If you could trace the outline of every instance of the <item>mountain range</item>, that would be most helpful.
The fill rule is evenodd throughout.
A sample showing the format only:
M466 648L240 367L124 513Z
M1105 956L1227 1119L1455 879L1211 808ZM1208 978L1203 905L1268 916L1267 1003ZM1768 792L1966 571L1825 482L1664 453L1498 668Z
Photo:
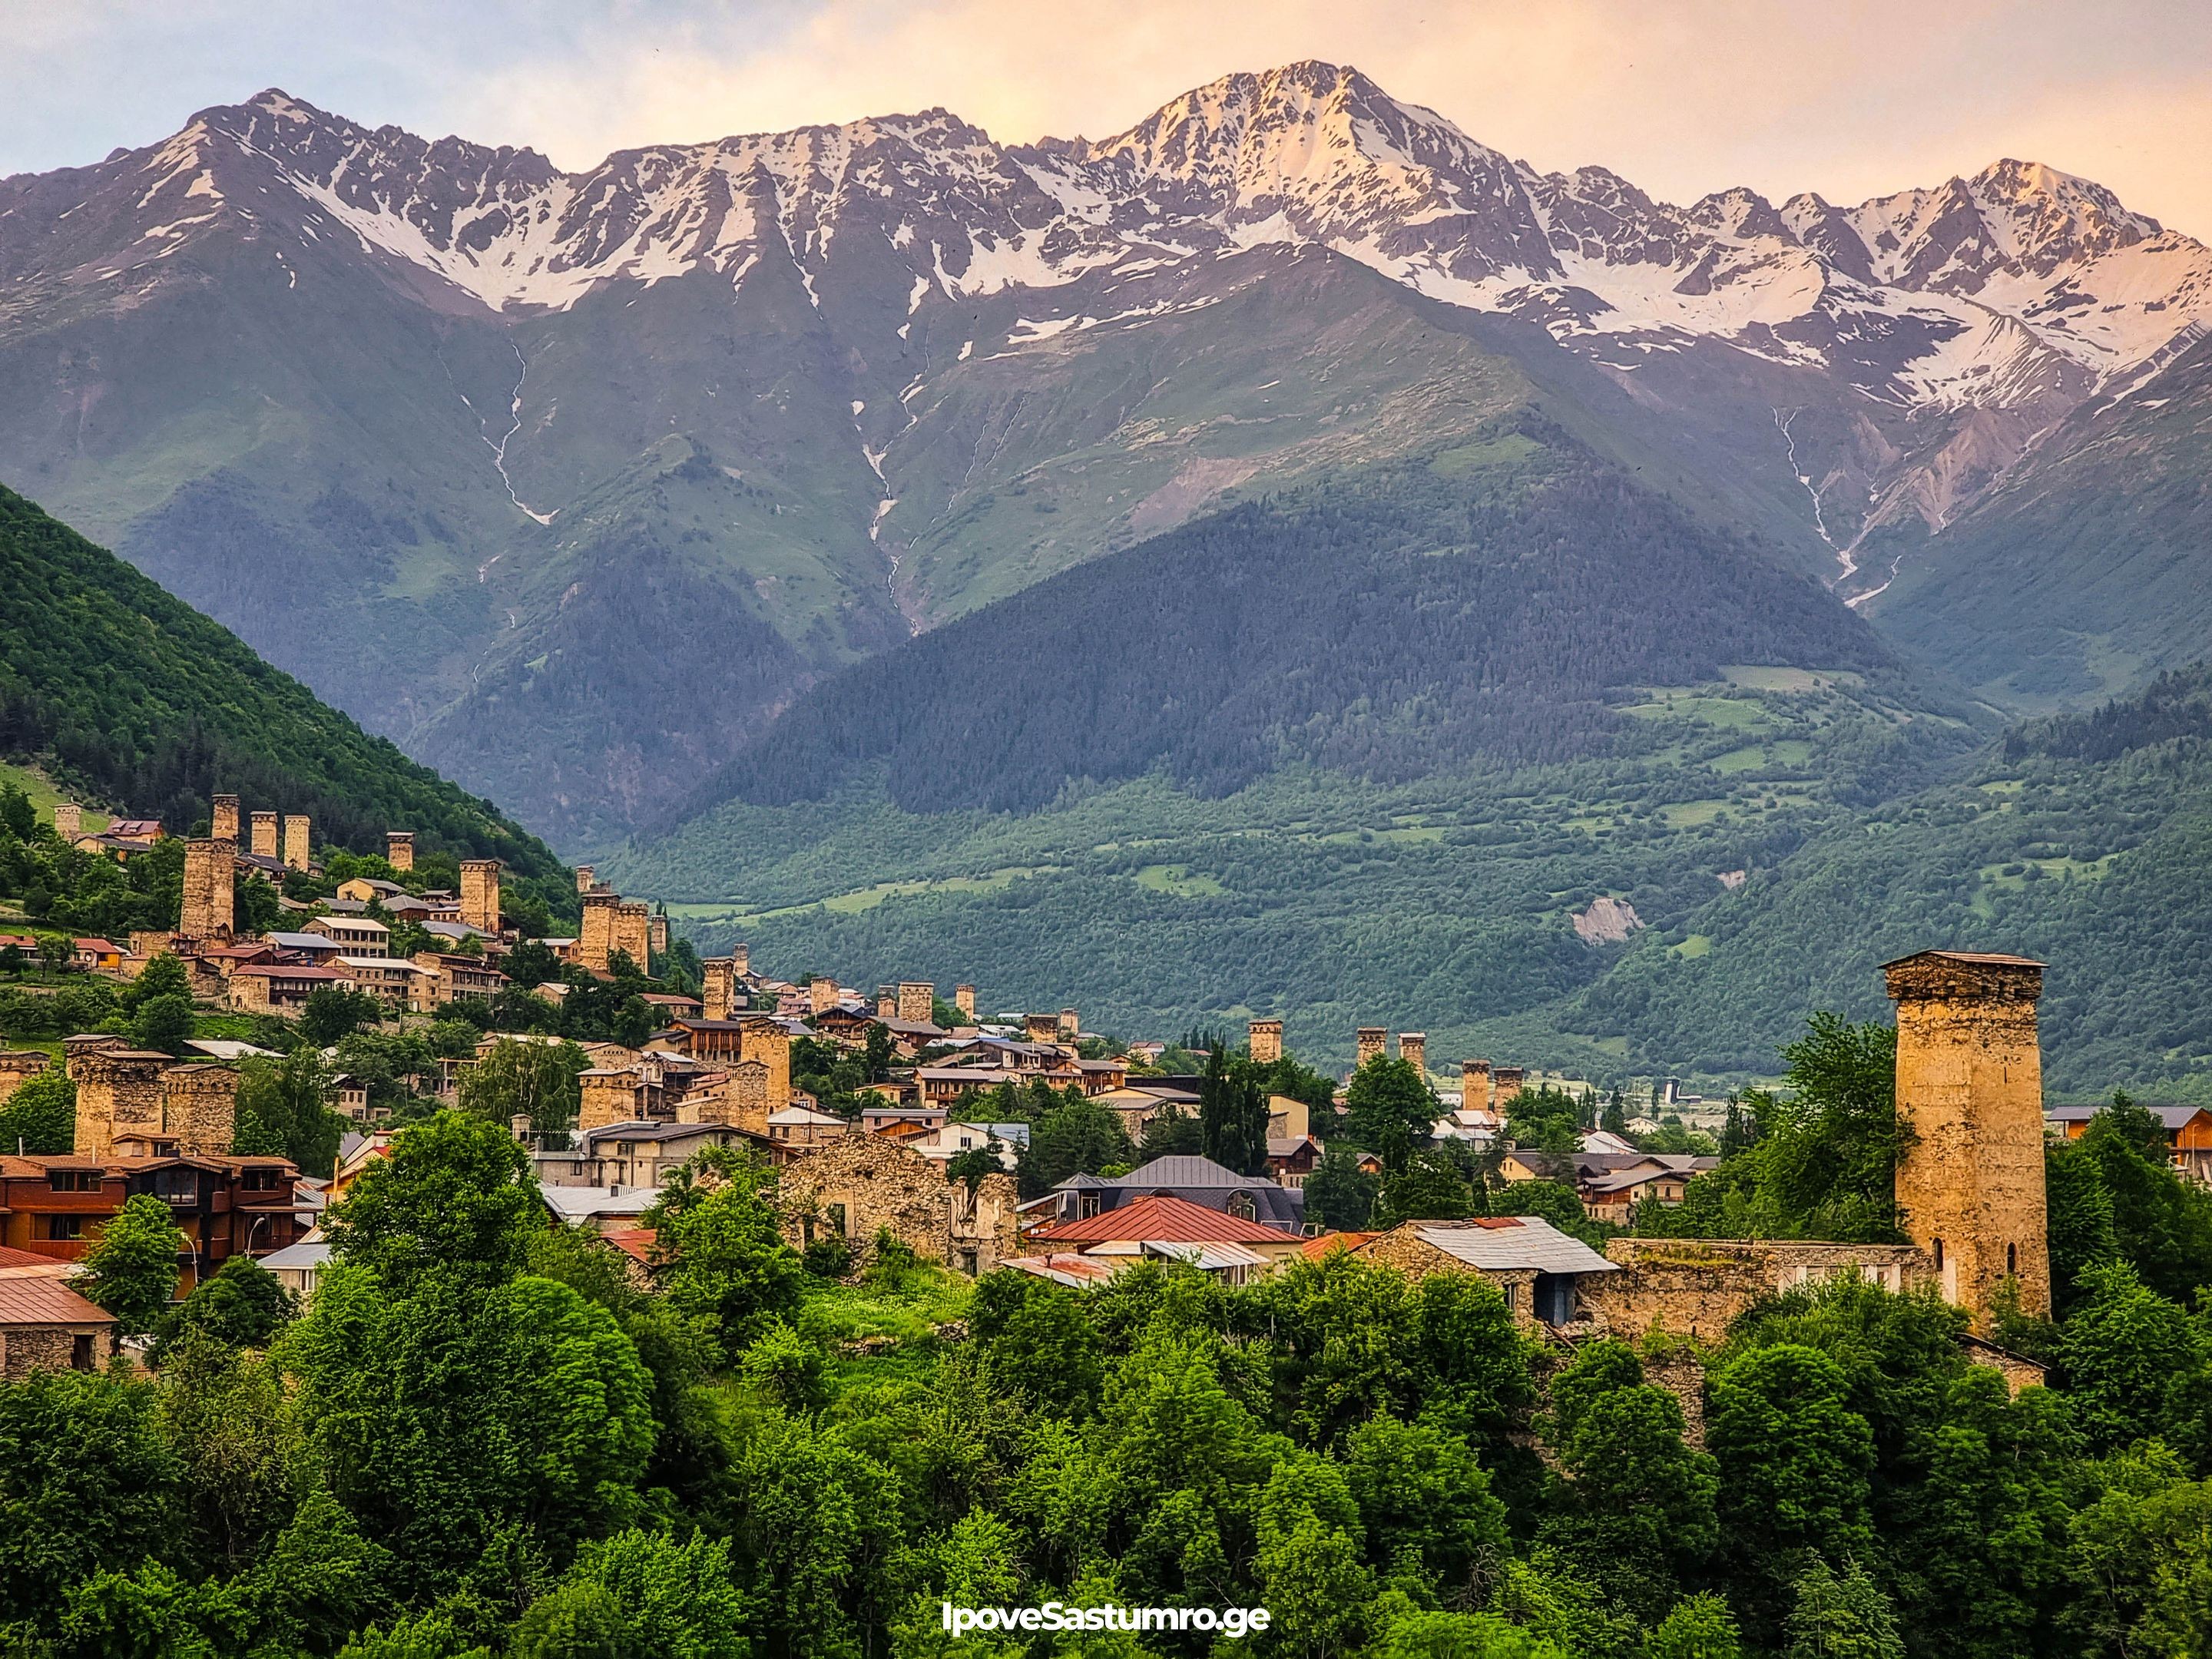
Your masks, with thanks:
M532 151L365 128L276 91L198 115L167 141L82 167L0 179L0 474L118 551L380 733L520 812L570 851L603 849L688 804L783 710L851 664L1206 514L1470 442L1522 414L1779 568L1817 579L1927 674L1923 705L1965 689L2015 713L2081 706L2197 655L2212 617L2200 483L2212 252L2075 176L2021 161L1851 206L1730 190L1675 207L1601 168L1539 173L1346 68L1304 62L1194 89L1115 137L1003 144L945 111L624 152L572 174Z

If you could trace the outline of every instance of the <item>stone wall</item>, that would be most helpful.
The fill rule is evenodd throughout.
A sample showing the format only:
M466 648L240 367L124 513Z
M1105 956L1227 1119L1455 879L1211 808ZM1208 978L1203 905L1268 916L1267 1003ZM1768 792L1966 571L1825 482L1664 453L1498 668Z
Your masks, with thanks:
M1525 1085L1526 1073L1522 1066L1493 1066L1492 1073L1493 1102L1499 1108L1521 1092Z
M286 817L283 823L283 860L289 868L305 872L310 866L310 838L311 823L308 815L291 814Z
M52 1063L51 1057L42 1050L0 1052L0 1104L3 1104L24 1082L46 1070ZM10 1150L0 1146L0 1152Z
M760 1063L765 1069L765 1096L768 1111L781 1110L792 1103L790 1036L770 1018L757 1018L744 1020L739 1036L738 1060Z
M1613 1334L1629 1340L1653 1329L1709 1343L1719 1342L1734 1320L1761 1298L1802 1285L1856 1273L1897 1291L1927 1282L1927 1263L1911 1246L1856 1244L1806 1241L1617 1238L1607 1241L1606 1255L1626 1271L1593 1277L1584 1284L1584 1303Z
M1358 1247L1356 1253L1364 1260L1395 1267L1415 1280L1438 1273L1474 1274L1500 1287L1518 1325L1532 1329L1535 1324L1534 1284L1536 1275L1534 1269L1488 1270L1476 1268L1420 1238L1418 1228L1435 1223L1404 1223Z
M1283 1052L1283 1023L1279 1018L1252 1019L1248 1025L1248 1048L1251 1060L1257 1065L1272 1065L1280 1059Z
M76 803L58 802L54 808L54 827L58 836L66 843L72 843L82 835L82 808Z
M809 1006L812 1013L818 1015L837 1006L839 988L836 981L826 976L817 976L809 983Z
M228 1156L234 1140L236 1099L240 1074L228 1066L193 1063L172 1066L161 1075L164 1133L178 1140L179 1151L187 1155Z
M985 1176L971 1197L964 1182L947 1182L942 1167L907 1147L874 1134L852 1133L784 1169L776 1201L786 1239L801 1249L811 1237L839 1231L865 1260L878 1232L885 1230L926 1261L965 1271L988 1272L1003 1258L1017 1253L1014 1182L1003 1173Z
M975 1019L976 1006L976 997L975 988L971 984L962 984L956 987L954 1004L971 1022Z
M643 1115L640 1105L644 1080L637 1072L597 1070L580 1074L578 1080L580 1091L579 1130L592 1130L613 1123L629 1121Z
M594 892L584 896L581 906L581 921L577 947L577 960L582 966L605 972L615 946L615 912L621 900L611 892Z
M685 1097L676 1112L679 1123L709 1123L739 1128L764 1137L768 1133L767 1117L774 1108L769 1102L770 1067L763 1061L739 1060L728 1066L723 1079Z
M1905 1230L1934 1264L1946 1299L1971 1310L1977 1330L1987 1334L1993 1302L2008 1277L2016 1279L2021 1311L2043 1316L2050 1311L2043 1110L2037 1013L2042 965L2022 959L1930 951L1888 965L1887 993L1897 1003L1896 1097L1899 1115L1913 1135L1898 1163L1895 1189Z
M179 934L196 940L228 940L234 928L234 884L236 854L235 842L221 839L195 840L186 842L179 928Z
M24 1380L35 1371L71 1369L74 1360L77 1336L91 1337L90 1369L104 1370L113 1352L114 1322L109 1318L73 1325L0 1325L0 1378L12 1382Z
M626 953L639 973L648 970L651 953L651 908L642 901L618 902L615 911L611 951Z
M388 830L386 835L386 861L395 872L410 872L414 866L414 838L411 831Z
M74 1149L78 1155L97 1158L110 1157L118 1134L156 1135L164 1133L165 1115L161 1073L173 1063L165 1056L140 1055L127 1050L90 1050L69 1056L67 1073L76 1086Z
M501 929L501 862L496 860L468 860L460 861L459 908L461 922L495 935Z

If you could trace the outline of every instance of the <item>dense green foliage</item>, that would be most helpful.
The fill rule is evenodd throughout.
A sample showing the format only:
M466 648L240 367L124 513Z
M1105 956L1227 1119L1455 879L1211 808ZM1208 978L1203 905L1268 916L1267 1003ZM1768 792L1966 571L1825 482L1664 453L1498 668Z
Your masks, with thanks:
M52 756L62 772L94 794L181 830L206 817L210 796L226 790L281 811L310 814L318 836L332 844L380 852L386 828L412 828L424 849L506 860L519 880L561 875L550 850L484 802L469 797L319 702L294 679L270 667L234 636L10 491L0 487L0 626L12 643L0 670L0 750Z
M1182 1265L1142 1264L1086 1292L1007 1271L969 1285L880 1240L857 1285L811 1275L780 1232L771 1170L718 1149L678 1173L662 1196L650 1285L604 1240L549 1225L515 1143L489 1121L454 1109L406 1130L330 1217L336 1259L303 1311L250 1262L228 1266L165 1318L150 1380L126 1367L0 1384L0 1642L25 1653L452 1659L610 1654L726 1659L951 1659L938 1604L1267 1606L1271 1630L1246 1642L1119 1632L1085 1653L1328 1659L2124 1658L2197 1652L2212 1486L2212 1326L2115 1253L2081 1272L2062 1319L2042 1331L2055 1385L2017 1395L1960 1345L1960 1310L1851 1279L1791 1291L1753 1308L1705 1360L1705 1449L1690 1443L1682 1398L1654 1378L1666 1349L1602 1340L1545 1352L1486 1280L1452 1273L1418 1279L1338 1250L1235 1288ZM1869 1035L1821 1022L1792 1064L1842 1145L1863 1119ZM2119 1111L2089 1157L2134 1156L2142 1126ZM1059 1650L1012 1638L972 1645L1002 1658Z

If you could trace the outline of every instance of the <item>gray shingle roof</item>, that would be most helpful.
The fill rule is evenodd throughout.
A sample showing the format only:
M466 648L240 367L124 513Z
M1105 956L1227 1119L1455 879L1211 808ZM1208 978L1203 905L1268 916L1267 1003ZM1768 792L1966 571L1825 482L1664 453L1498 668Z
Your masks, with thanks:
M1419 1238L1472 1267L1495 1270L1534 1269L1540 1273L1583 1273L1621 1270L1597 1252L1536 1217L1510 1218L1514 1225L1484 1224L1432 1225L1417 1227Z

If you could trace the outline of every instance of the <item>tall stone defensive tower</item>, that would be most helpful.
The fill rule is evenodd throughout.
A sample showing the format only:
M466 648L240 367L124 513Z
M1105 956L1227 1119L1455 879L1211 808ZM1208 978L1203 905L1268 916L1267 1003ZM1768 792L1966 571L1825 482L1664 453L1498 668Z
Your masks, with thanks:
M1504 1104L1522 1091L1526 1080L1525 1068L1499 1066L1492 1068L1493 1099L1497 1109L1502 1109Z
M579 865L574 870L575 891L580 896L592 890L595 882L595 868L590 865Z
M222 793L212 797L210 836L215 839L232 841L235 844L240 838L240 797L234 793Z
M621 901L613 892L594 891L583 896L580 927L577 946L577 960L585 967L605 972L616 945L616 913Z
M731 958L735 975L741 979L750 975L750 948L748 943L738 942L731 946Z
M818 1015L837 1006L839 988L835 979L826 975L817 975L809 984L811 1012Z
M1387 1052L1388 1028L1376 1027L1363 1027L1357 1030L1355 1066L1363 1066L1370 1060Z
M894 985L884 985L878 988L876 997L877 1018L880 1019L899 1018L898 988Z
M670 922L665 912L655 912L648 917L647 943L650 951L656 955L664 955L668 951L670 945ZM641 969L647 965L641 961L640 964Z
M638 971L643 973L648 970L650 959L650 908L645 902L619 902L616 907L612 949L627 954Z
M167 1055L123 1048L80 1052L69 1056L66 1072L76 1086L74 1146L76 1155L100 1158L110 1156L119 1136L139 1139L162 1134L165 1122L161 1073L175 1063Z
M702 1012L704 1018L719 1021L730 1019L734 1010L737 973L735 960L730 957L714 957L702 960Z
M278 856L278 815L273 811L256 811L250 815L251 853L256 857L275 859Z
M926 1024L929 1022L934 1006L934 986L927 981L901 981L896 989L897 1018L902 1021Z
M161 1076L164 1133L177 1140L180 1152L189 1156L228 1156L235 1132L235 1103L240 1073L228 1066L209 1063L193 1063L170 1066Z
M284 817L283 860L289 868L304 872L310 867L310 817L302 814L291 814Z
M226 840L189 840L186 844L178 933L196 940L229 939L234 927L234 877L236 853L235 843Z
M1256 1065L1272 1065L1281 1059L1283 1052L1283 1021L1279 1018L1255 1018L1248 1025L1248 1047L1250 1058Z
M739 1034L739 1061L757 1062L766 1066L766 1097L769 1111L782 1110L791 1103L792 1091L790 1054L791 1039L787 1031L772 1019L763 1017L745 1020Z
M54 809L54 826L57 835L66 843L73 843L82 833L82 807L74 802L58 802Z
M1462 1060L1462 1109L1493 1109L1492 1079L1491 1064L1487 1059Z
M460 919L464 924L497 935L501 927L501 861L495 858L461 860L459 898Z
M1401 1058L1415 1067L1425 1079L1426 1076L1425 1056L1425 1034L1419 1032L1405 1032L1400 1034L1399 1041Z
M386 832L386 863L396 872L410 872L414 866L413 832L392 830Z
M2025 957L1929 950L1884 965L1887 992L1897 1005L1896 1103L1901 1127L1909 1129L1911 1143L1899 1158L1894 1189L1907 1236L1929 1256L1947 1300L1969 1310L1978 1328L1986 1331L1994 1297L2006 1278L2016 1280L2021 1311L2042 1317L2050 1312L2043 1111L2037 1012L2044 964Z
M961 984L956 987L954 1001L956 1006L966 1018L972 1021L975 1017L976 1000L975 987L972 984Z

